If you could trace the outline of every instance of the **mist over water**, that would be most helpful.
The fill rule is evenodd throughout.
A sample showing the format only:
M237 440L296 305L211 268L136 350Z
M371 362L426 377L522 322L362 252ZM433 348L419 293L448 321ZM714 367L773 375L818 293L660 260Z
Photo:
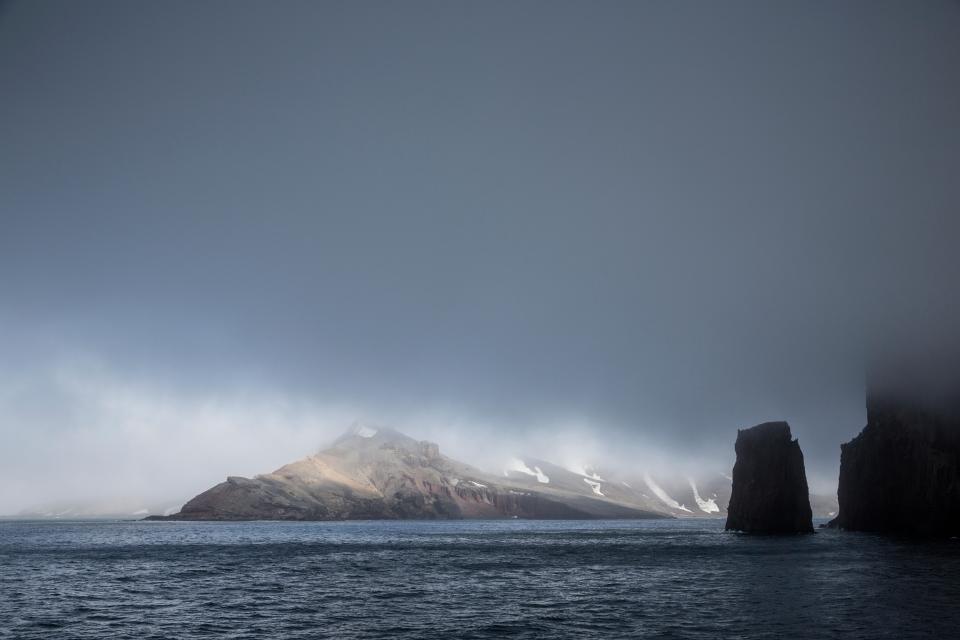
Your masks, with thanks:
M9 489L0 496L0 514L53 513L81 506L90 514L130 514L143 508L162 513L231 475L255 476L326 448L358 419L373 425L387 424L416 438L439 442L443 453L499 475L517 454L537 457L580 472L589 466L631 478L642 471L667 471L694 474L731 471L733 446L699 458L695 450L669 452L659 440L638 435L626 440L585 420L540 420L511 431L503 425L478 422L448 409L402 414L343 405L322 405L311 399L266 390L263 385L212 393L205 389L178 389L138 383L87 359L50 369L21 370L0 400L7 425L31 425L17 436L17 447L0 451L0 473Z

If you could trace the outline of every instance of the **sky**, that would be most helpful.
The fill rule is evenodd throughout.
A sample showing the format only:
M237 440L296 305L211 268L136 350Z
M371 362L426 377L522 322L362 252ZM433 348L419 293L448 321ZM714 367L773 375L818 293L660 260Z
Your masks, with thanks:
M960 2L898 2L74 2L33 1L0 3L0 515L54 501L135 496L182 501L230 475L263 473L317 449L358 419L439 441L443 451L489 468L517 449L602 466L696 465L730 467L736 430L767 420L788 419L804 450L812 489L835 489L840 445L864 426L864 365L877 351L955 345L960 318L960 214Z

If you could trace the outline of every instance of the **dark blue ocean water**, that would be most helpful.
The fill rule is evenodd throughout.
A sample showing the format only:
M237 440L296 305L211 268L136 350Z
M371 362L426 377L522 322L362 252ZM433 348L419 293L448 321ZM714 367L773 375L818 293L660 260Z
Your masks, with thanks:
M721 520L586 522L552 521L273 523L0 522L0 638L499 638L879 638L960 637L960 541L920 543L824 530L813 536L770 538L724 533Z

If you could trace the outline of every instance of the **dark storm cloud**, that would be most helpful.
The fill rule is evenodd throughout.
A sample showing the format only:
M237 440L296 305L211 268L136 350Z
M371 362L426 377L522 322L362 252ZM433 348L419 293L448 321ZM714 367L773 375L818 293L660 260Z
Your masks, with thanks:
M189 390L258 382L318 401L374 407L385 418L439 406L484 425L491 437L555 421L581 421L609 439L642 438L692 454L729 456L736 427L769 419L790 419L815 472L835 473L839 444L863 426L863 356L879 344L947 341L955 333L960 144L960 9L955 2L845 3L237 3L21 2L0 11L0 341L9 368L78 352L94 354L127 375Z

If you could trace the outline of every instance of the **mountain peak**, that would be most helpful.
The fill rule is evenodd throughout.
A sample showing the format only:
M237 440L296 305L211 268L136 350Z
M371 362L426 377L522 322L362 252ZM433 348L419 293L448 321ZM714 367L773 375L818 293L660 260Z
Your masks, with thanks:
M380 430L376 427L371 426L360 420L355 420L348 429L345 435L350 436L357 436L365 438L371 438L377 435Z
M580 478L569 488L556 486L553 481L554 467L543 461L530 470L521 460L522 471L517 478L502 479L442 455L437 443L414 439L394 430L357 421L329 448L254 479L232 478L211 488L186 503L178 514L171 514L168 519L193 520L295 519L314 520L422 518L631 518L670 517L661 510L653 510L629 500L609 499L604 491L585 491Z
M372 425L356 419L351 425L341 436L334 441L332 447L339 449L358 449L378 448L387 444L406 449L413 449L417 447L417 441L403 433L392 428Z

